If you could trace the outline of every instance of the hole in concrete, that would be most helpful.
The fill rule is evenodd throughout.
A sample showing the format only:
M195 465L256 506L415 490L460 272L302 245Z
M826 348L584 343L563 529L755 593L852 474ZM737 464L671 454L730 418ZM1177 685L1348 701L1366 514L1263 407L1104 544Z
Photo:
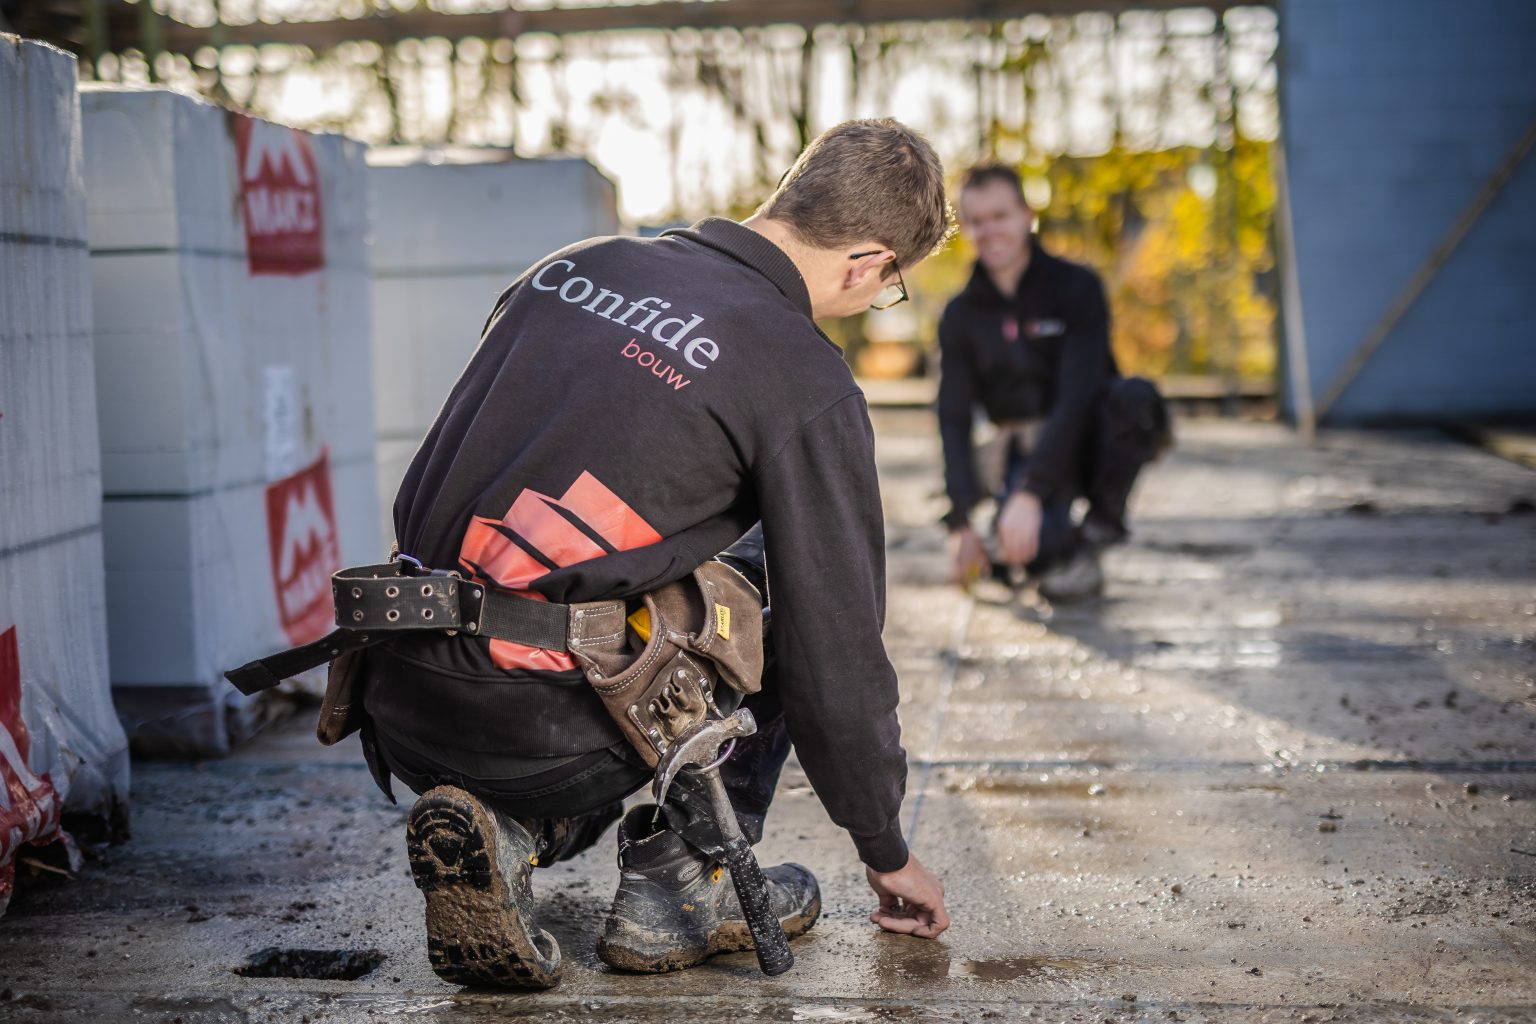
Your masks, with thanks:
M351 950L317 950L270 947L252 954L243 965L234 969L235 974L246 977L274 977L325 980L355 980L366 976L382 964L387 957L377 949Z

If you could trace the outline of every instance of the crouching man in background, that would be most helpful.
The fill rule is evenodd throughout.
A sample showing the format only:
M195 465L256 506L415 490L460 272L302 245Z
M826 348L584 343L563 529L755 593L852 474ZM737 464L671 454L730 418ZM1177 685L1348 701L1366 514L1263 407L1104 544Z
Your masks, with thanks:
M970 522L970 512L984 495L973 443L973 422L979 408L997 426L988 483L1000 502L995 527L999 571L1022 566L1038 579L1041 594L1054 602L1082 600L1103 592L1099 551L1127 537L1126 504L1139 470L1170 442L1167 413L1155 386L1141 378L1121 378L1109 342L1109 315L1102 283L1091 269L1054 256L1032 235L1033 217L1014 169L986 164L968 171L959 197L960 229L978 252L970 282L947 306L940 323L941 379L938 408L950 512L946 516L955 581L963 585L994 568L986 546ZM1083 522L1073 521L1073 501L1080 496L1089 499Z

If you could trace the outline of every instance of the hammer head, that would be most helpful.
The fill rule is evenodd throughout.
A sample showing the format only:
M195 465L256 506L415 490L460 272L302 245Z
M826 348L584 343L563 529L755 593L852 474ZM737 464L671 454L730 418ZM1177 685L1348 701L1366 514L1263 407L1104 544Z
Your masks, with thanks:
M726 718L705 720L687 731L668 747L657 766L652 789L657 805L663 804L669 789L679 771L689 765L707 765L717 758L722 746L733 739L752 735L756 730L755 720L749 710L742 708Z

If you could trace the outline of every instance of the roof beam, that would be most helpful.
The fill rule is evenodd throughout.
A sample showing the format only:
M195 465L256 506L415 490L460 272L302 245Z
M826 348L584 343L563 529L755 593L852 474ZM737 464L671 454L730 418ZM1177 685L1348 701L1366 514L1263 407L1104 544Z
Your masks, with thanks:
M219 39L219 45L301 44L321 51L346 41L370 41L386 45L418 38L504 38L535 32L561 35L623 31L764 27L783 24L812 28L826 24L866 24L947 20L1004 20L1034 14L1059 15L1198 7L1219 10L1240 6L1266 5L1272 0L1207 0L1200 2L1169 0L707 0L668 0L664 2L469 14L414 11L337 20L224 25L217 29L165 22L161 45L170 52L190 53ZM114 6L113 44L137 35L120 15L125 8L138 13L120 0Z

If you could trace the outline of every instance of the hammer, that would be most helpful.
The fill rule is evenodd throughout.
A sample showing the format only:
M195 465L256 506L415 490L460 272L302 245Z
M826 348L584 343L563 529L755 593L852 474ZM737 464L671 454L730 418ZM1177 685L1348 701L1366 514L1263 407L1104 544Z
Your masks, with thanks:
M729 741L754 734L757 726L749 710L743 708L726 718L707 719L687 729L663 754L657 767L652 788L658 807L662 804L677 774L687 765L696 765L709 799L710 812L722 841L723 854L750 931L761 970L769 977L785 973L795 960L776 916L772 911L767 884L750 845L744 836L720 775L720 749Z

